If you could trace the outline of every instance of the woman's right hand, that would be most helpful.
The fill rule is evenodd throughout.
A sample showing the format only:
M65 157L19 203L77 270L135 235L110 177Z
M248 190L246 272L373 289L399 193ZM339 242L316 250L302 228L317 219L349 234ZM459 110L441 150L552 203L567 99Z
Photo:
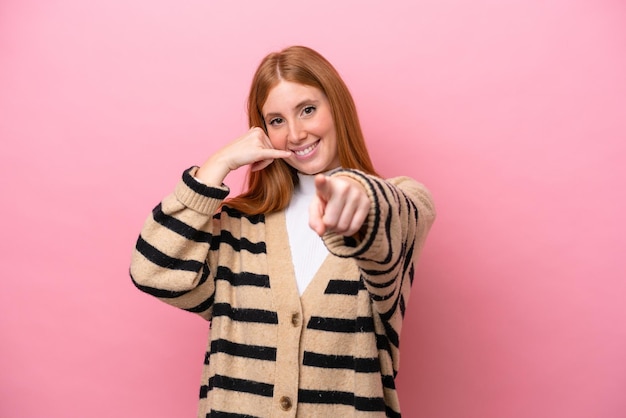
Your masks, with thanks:
M291 151L274 149L269 138L260 127L253 127L243 135L225 146L212 155L196 172L195 177L203 183L210 186L221 186L225 178L229 172L246 165L250 165L252 171L257 171L266 167L276 159L281 158L287 158L292 155Z

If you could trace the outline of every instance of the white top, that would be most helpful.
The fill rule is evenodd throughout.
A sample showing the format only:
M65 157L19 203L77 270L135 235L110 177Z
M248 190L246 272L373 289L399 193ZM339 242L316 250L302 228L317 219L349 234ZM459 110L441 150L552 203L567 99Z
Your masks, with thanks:
M315 194L314 176L306 175L298 173L299 183L285 212L287 229L296 279L299 292L301 296L328 254L328 251L321 238L309 226L309 207L312 199Z

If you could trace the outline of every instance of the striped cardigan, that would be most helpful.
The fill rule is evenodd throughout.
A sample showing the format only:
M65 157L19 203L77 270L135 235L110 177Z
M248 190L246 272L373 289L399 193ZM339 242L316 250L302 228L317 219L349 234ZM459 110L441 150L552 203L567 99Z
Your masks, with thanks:
M359 240L329 233L322 237L330 253L302 295L298 294L283 212L252 216L244 215L222 204L229 190L201 185L192 176L196 167L185 172L174 193L166 197L146 220L133 253L130 274L136 287L167 303L197 314L210 321L210 338L204 364L198 416L203 418L304 417L400 417L400 407L394 382L399 365L400 332L414 274L414 266L435 215L431 196L422 185L406 177L384 180L353 170L338 170L331 175L349 176L361 182L372 201L365 232Z

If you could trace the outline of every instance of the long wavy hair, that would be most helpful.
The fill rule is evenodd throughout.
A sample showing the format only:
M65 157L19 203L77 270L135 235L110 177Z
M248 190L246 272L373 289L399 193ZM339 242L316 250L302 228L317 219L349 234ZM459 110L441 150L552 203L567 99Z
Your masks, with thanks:
M250 127L260 126L268 133L261 110L272 88L282 81L293 82L317 88L325 94L329 102L336 133L338 154L341 167L346 168L357 169L371 175L377 175L372 163L366 146L353 99L347 87L336 70L322 55L310 48L302 46L291 46L279 52L270 53L261 62L253 78L248 99L248 118ZM296 170L281 159L277 159L263 170L247 172L247 189L241 194L226 201L226 205L249 215L254 215L282 210L288 205L298 181Z

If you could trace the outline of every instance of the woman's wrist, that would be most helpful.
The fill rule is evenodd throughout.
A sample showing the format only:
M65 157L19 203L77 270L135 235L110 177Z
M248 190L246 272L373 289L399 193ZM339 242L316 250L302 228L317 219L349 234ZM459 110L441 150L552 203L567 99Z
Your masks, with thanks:
M230 171L228 165L221 163L219 159L215 156L211 156L202 166L199 167L194 176L200 182L208 186L219 187L223 184L224 180Z

